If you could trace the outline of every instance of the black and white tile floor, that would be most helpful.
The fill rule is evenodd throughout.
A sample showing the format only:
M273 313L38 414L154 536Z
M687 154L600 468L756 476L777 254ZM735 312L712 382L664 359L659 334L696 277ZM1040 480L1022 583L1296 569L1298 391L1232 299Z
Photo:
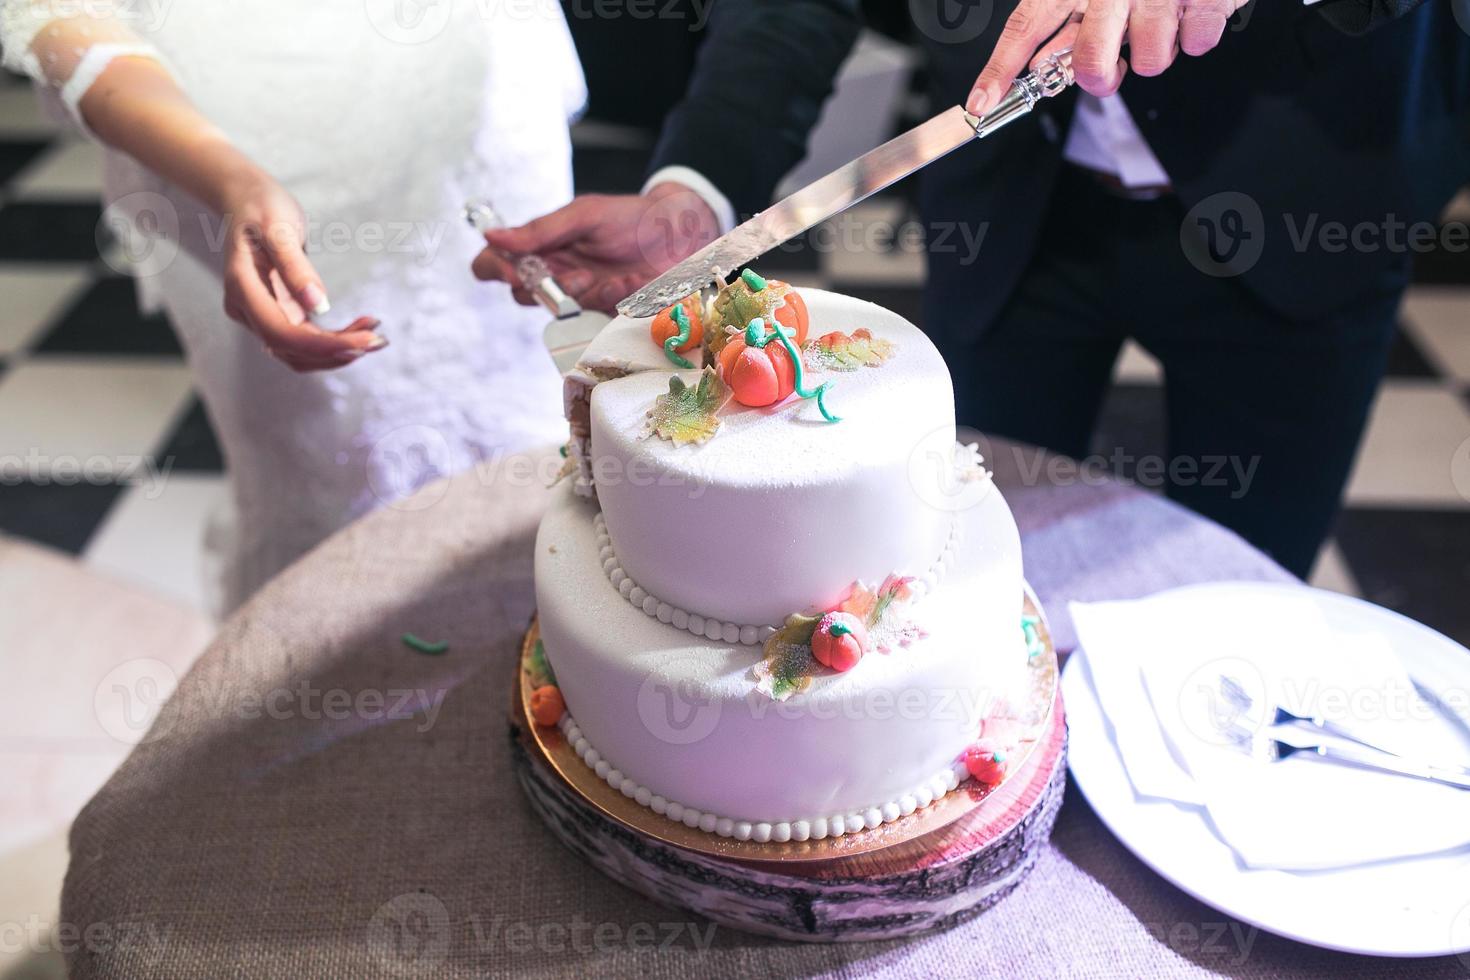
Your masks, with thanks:
M222 463L174 339L162 319L138 315L129 284L98 259L98 152L88 144L64 139L40 115L26 84L0 78L0 464L0 532L33 539L78 555L87 563L189 602L203 603L198 546L205 516L223 497ZM1436 256L1426 263L1400 314L1403 327L1347 496L1347 507L1313 577L1317 584L1369 597L1470 643L1470 364L1470 254ZM805 249L784 250L768 264L786 278L864 296L916 318L923 256L909 248ZM1143 352L1130 348L1119 362L1098 445L1123 446L1135 455L1163 450L1158 367ZM641 175L644 150L622 133L586 125L579 131L577 173L582 190L627 190ZM98 457L120 466L142 456L173 466L166 481L55 478L46 461ZM904 206L898 197L865 204L850 221L891 221ZM1470 221L1470 202L1461 200L1452 215Z

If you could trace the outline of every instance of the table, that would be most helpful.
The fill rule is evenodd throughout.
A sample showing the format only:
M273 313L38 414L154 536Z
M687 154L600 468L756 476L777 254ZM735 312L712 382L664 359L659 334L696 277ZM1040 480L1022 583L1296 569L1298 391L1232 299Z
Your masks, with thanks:
M70 962L75 976L285 977L646 975L656 977L886 973L893 976L1016 977L1464 977L1470 966L1456 959L1394 962L1314 950L1243 926L1189 898L1142 866L1108 834L1072 786L1052 839L1030 877L1001 905L947 933L912 941L828 946L781 943L713 927L644 900L578 863L532 815L512 779L505 721L507 679L532 608L532 542L548 492L528 469L504 461L431 487L350 527L288 569L234 616L181 683L150 734L75 821L61 918L74 932ZM1058 648L1075 645L1066 601L1139 596L1179 584L1222 579L1284 580L1289 575L1232 534L1169 503L1025 447L996 440L986 454L1021 526L1027 575L1052 617ZM399 641L405 631L451 644L443 656L413 652Z

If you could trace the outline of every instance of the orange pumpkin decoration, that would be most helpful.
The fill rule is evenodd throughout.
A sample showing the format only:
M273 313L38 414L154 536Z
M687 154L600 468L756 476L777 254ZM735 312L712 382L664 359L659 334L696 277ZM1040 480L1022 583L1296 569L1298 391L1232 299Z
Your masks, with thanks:
M652 339L660 348L664 348L668 340L680 334L680 328L673 316L674 306L681 306L689 321L691 329L689 338L674 349L678 352L682 353L701 345L703 337L702 306L699 294L694 294L660 312L651 322L650 331Z
M796 331L792 340L798 348L804 347L807 339L810 319L808 309L800 294L787 283L779 280L765 280L748 270L722 288L713 302L713 321L708 329L710 354L720 354L737 331L743 331L753 318L773 318L784 326Z
M1004 779L1007 766L1007 758L1005 752L999 748L985 742L978 742L965 750L962 759L970 775L979 782L989 785L996 785Z
M565 711L564 697L556 686L548 684L537 688L531 692L530 703L531 713L537 724L546 727L553 727L560 721Z
M798 349L804 348L807 338L810 319L808 310L803 298L793 288L785 294L785 302L774 311L774 317L779 323L796 331L793 341Z
M731 338L719 354L720 373L736 401L749 407L763 407L778 403L792 394L795 386L795 371L789 354L783 345L774 340L759 348L749 346L742 333Z
M811 644L813 657L821 664L839 672L849 670L858 663L866 651L868 640L867 628L858 617L846 612L829 612L821 617L813 634Z

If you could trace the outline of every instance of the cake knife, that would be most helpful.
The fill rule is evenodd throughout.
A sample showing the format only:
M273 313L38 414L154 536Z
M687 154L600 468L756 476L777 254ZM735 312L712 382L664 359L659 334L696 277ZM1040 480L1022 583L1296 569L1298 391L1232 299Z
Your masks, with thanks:
M558 285L550 269L540 257L535 255L510 256L502 254L502 258L512 265L521 284L554 317L543 330L543 340L559 371L564 375L574 367L586 347L611 319L605 314L584 309ZM507 226L488 199L468 201L463 208L466 221L479 233Z
M648 317L707 285L718 276L733 273L749 261L857 203L976 138L984 137L1030 112L1041 99L1057 95L1074 82L1070 47L1052 54L1028 74L1016 80L994 108L978 118L957 105L872 150L783 199L679 263L619 303L618 312L633 317Z

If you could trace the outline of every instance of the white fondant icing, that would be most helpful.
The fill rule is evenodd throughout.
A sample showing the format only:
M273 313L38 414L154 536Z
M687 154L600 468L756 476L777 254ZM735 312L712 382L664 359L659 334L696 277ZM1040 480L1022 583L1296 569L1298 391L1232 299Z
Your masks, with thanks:
M612 585L638 609L663 623L671 623L681 629L688 628L698 636L734 644L752 645L763 644L776 627L770 624L762 627L722 623L703 617L694 617L649 594L621 568L614 548L610 543L600 512L594 522L602 568ZM951 565L960 541L959 523L955 521L945 543L944 551L934 560L929 571L915 582L916 593L921 596L933 590L943 571Z
M977 734L979 715L1023 681L1027 656L1020 623L1022 586L1018 533L1003 500L993 491L956 517L962 525L956 563L936 589L912 608L927 636L887 654L871 652L852 671L817 676L810 690L779 704L756 691L752 668L761 655L757 648L701 639L707 621L691 614L686 631L645 614L611 590L596 557L595 506L564 492L557 493L539 531L535 572L540 624L547 655L594 767L600 752L628 779L651 790L650 809L662 798L679 801L676 820L690 807L739 822L773 823L823 819L865 826L861 811L912 798L914 810L943 795L955 781L952 765Z
M776 624L793 612L816 612L833 606L854 579L875 582L896 571L919 574L942 549L948 530L954 418L952 388L944 361L924 334L898 315L860 300L818 290L802 289L811 317L811 335L867 328L898 348L885 365L848 372L812 373L812 382L833 381L826 403L844 420L833 425L822 420L811 400L793 399L767 410L726 405L717 436L701 446L678 446L657 437L643 438L647 413L668 386L670 371L649 370L598 383L590 395L590 446L598 497L622 566L641 586L676 607L699 609L725 623ZM618 319L607 328L618 336L647 335L647 322Z

